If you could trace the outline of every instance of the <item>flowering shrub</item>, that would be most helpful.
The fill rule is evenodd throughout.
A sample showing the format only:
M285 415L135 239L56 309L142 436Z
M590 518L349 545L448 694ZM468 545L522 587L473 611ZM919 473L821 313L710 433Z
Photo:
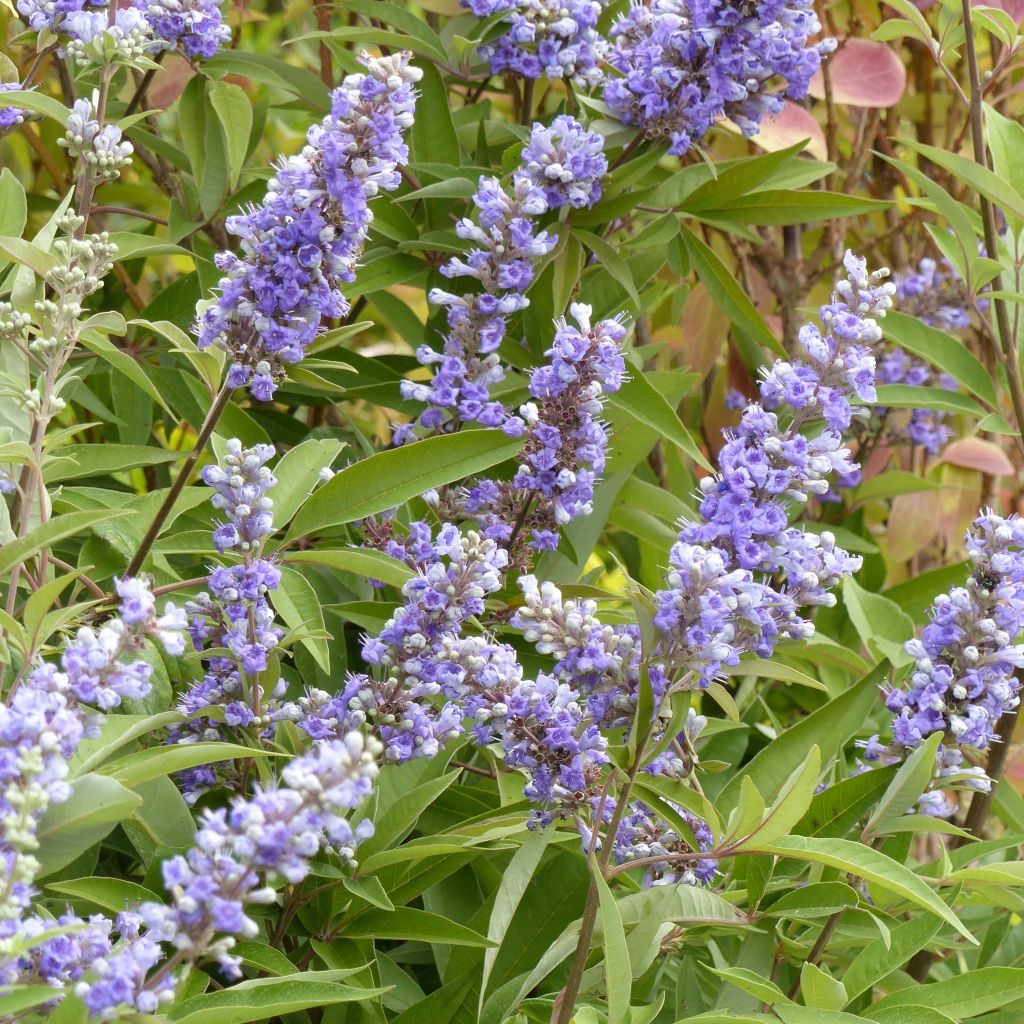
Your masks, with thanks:
M1024 658L1024 392L1019 351L1024 179L1016 9L963 6L816 7L808 2L445 0L304 5L16 0L0 10L0 1022L625 1024L1012 1023L1024 1004L1018 923L1024 814L1014 742Z

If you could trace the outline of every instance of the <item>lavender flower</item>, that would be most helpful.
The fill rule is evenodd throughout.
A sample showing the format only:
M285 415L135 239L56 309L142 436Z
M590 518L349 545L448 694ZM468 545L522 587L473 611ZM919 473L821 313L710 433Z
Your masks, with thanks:
M253 396L270 401L289 364L297 363L320 332L323 318L343 317L350 308L341 290L342 283L351 282L372 218L368 201L381 190L395 190L401 181L397 168L409 158L403 132L412 125L415 100L413 85L423 73L409 64L410 53L386 57L360 56L367 73L349 75L332 94L331 114L307 132L307 145L300 154L281 161L262 205L227 220L228 231L240 239L242 256L222 252L215 261L223 274L220 297L201 314L197 323L199 347L222 347L232 359L226 383L233 387L248 385Z
M547 129L539 123L534 124L529 141L522 154L523 172L533 184L543 191L547 207L552 210L567 205L577 209L593 206L601 197L601 180L607 170L607 160L603 152L603 139L596 133L587 131L572 117L560 114Z
M338 740L318 744L314 750L291 761L283 771L280 784L257 787L251 799L236 798L228 809L206 810L194 844L187 854L166 859L162 866L164 883L171 896L168 906L144 902L128 925L121 925L123 943L92 963L88 975L74 988L94 1016L111 1018L125 1006L148 1014L173 995L173 976L150 970L164 956L160 943L172 944L180 961L191 963L202 957L215 957L228 977L240 977L239 959L231 954L237 935L252 939L260 930L246 909L271 902L276 898L270 882L300 883L307 875L312 857L326 846L352 866L357 845L374 831L368 820L352 826L346 814L370 794L377 773L376 756L380 746L371 738L353 732Z
M670 153L680 155L699 142L717 119L728 116L747 135L755 134L763 116L781 111L784 95L802 99L823 54L834 48L834 40L812 45L807 40L821 29L810 0L770 0L747 7L729 0L652 0L648 3L636 2L612 27L614 46L608 61L621 75L607 78L603 100L623 123L640 127L648 137L670 139Z
M1017 515L1004 520L989 510L980 514L966 540L972 572L966 584L936 598L921 638L907 641L906 651L915 661L907 686L889 686L885 704L893 714L893 741L901 749L914 749L935 731L944 734L946 747L983 751L997 739L996 728L1001 716L1019 706L1019 684L1014 671L1024 666L1024 646L1017 641L1024 624L1024 524Z
M154 36L168 48L179 47L187 57L193 59L213 57L221 46L230 41L231 35L230 29L224 24L220 3L215 0L143 0L140 6Z
M897 411L876 407L875 414L879 417L886 416L885 437L891 443L908 442L921 445L929 455L937 455L954 433L948 424L952 415L938 410L912 409L907 417L899 418ZM936 387L952 391L959 387L954 378L937 370L929 364L910 355L898 347L893 347L880 358L877 381L882 384L902 384L914 387ZM881 422L872 424L876 430L882 430Z
M122 140L122 133L115 125L102 125L94 118L95 98L91 101L85 98L76 101L68 119L64 137L58 140L58 144L67 149L70 157L80 159L89 172L101 181L112 181L117 179L122 168L130 164L133 151L131 143Z
M608 42L597 32L597 24L607 0L460 0L462 6L481 19L504 13L503 22L509 26L508 31L479 48L481 58L490 61L492 74L514 73L527 78L568 78L577 86L591 88L601 80L600 64L608 52Z
M529 306L525 293L533 281L535 262L552 251L558 239L544 231L537 231L534 221L548 210L543 191L524 174L515 175L510 193L504 190L497 178L481 178L475 196L479 225L464 217L456 226L458 236L477 245L462 258L453 258L441 268L447 278L471 277L479 281L482 291L461 296L434 288L429 301L447 307L448 330L442 354L422 345L416 352L420 364L438 366L430 384L404 381L401 386L403 397L429 404L419 418L419 424L428 430L453 429L461 422L477 421L486 426L499 426L506 415L501 403L490 400L490 388L505 377L496 352L504 338L509 316ZM415 439L409 427L396 430L395 444Z
M698 857L699 853L712 850L714 838L706 822L670 803L680 818L691 828L696 849L688 838L680 835L645 804L636 800L630 804L613 838L613 859L616 864L625 864L637 860L663 856L666 860L646 865L642 885L646 887L677 884L710 885L718 871L716 859ZM581 820L578 825L585 850L589 848L593 836L592 827ZM603 822L608 825L612 812L611 801L605 801ZM596 818L600 802L595 800L593 810ZM598 849L602 841L597 839Z
M211 503L227 516L214 529L213 541L220 552L236 550L244 556L242 564L212 568L207 578L208 590L185 605L191 617L189 627L194 650L226 649L231 656L219 654L206 658L204 677L179 697L179 707L188 719L168 732L171 742L194 742L205 739L224 739L224 733L240 729L268 736L286 682L261 679L269 666L269 657L283 635L267 597L280 586L281 573L274 562L261 556L263 542L273 532L272 501L267 492L278 482L266 464L274 456L273 446L260 444L245 449L237 439L229 440L223 464L205 466L201 476L215 492ZM204 764L181 774L180 781L187 800L193 802L218 781L218 767ZM201 713L210 706L224 709L217 717Z
M190 60L209 59L230 39L230 30L223 24L222 5L214 0L141 0L137 4L117 6L111 19L109 0L18 0L17 7L23 19L37 32L46 30L62 37L62 52L80 60L103 57L110 45L121 60L135 60L144 54L164 49L179 48Z
M524 564L528 555L514 543L524 537L535 550L553 550L558 544L558 530L572 519L590 514L595 482L604 467L607 433L599 419L605 395L618 391L624 377L624 363L619 346L627 331L619 318L591 324L591 307L576 303L569 308L578 325L572 326L563 318L557 320L554 344L546 353L551 362L532 371L529 389L534 400L521 407L519 416L508 417L502 428L511 436L524 437L517 473L511 481L481 481L470 488L465 504L466 512L478 518L488 535L511 547L510 554L515 564Z
M22 932L22 916L28 908L32 882L38 868L36 826L49 804L65 802L71 794L66 781L68 763L82 739L96 734L99 718L87 705L107 710L117 706L126 698L140 698L148 693L152 667L139 657L147 636L157 637L171 653L181 654L185 614L170 603L158 615L153 597L141 581L124 579L115 582L122 601L121 614L97 630L82 628L64 647L59 665L38 660L0 710L0 864L4 869L0 876L0 972L22 968L7 963L8 941Z
M788 502L805 503L811 495L827 492L829 475L854 471L840 431L851 424L855 399L874 400L874 347L882 337L876 321L892 304L893 285L880 283L887 272L868 275L864 262L846 253L847 278L839 283L830 303L821 308L821 327L808 323L798 335L808 359L797 362L777 361L761 383L761 398L787 404L794 414L787 427L759 404L750 404L718 457L722 475L701 480L700 520L684 525L672 554L668 588L658 593L656 623L662 635L658 655L673 685L706 685L726 666L736 665L743 652L752 650L767 658L782 637L805 638L813 633L813 624L799 614L800 607L834 604L833 586L859 568L860 560L838 547L832 534L813 535L788 526ZM816 436L807 428L816 419L825 423Z
M46 30L56 33L60 32L69 17L83 11L94 10L107 7L107 0L17 0L17 10L33 31L40 32Z
M28 110L14 106L0 106L0 138L4 137L23 123L30 115ZM20 82L0 83L0 91L22 91L22 86Z
M897 300L902 310L927 324L948 331L964 330L970 326L969 301L963 282L946 260L939 262L928 256L919 261L917 268L898 275L894 279Z
M597 601L580 599L564 599L558 587L547 581L539 584L534 575L523 575L518 581L524 600L524 605L514 613L511 623L540 654L555 657L553 674L584 695L588 716L603 728L616 728L631 724L635 710L640 676L639 669L640 640L638 627L631 625L610 626L599 621Z

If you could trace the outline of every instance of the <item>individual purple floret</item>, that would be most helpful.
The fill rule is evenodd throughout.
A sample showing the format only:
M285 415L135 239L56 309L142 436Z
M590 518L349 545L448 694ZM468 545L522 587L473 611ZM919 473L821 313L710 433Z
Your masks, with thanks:
M612 27L613 48L608 61L619 74L605 79L604 102L623 123L641 128L648 137L669 139L671 154L681 155L701 140L717 119L728 116L747 135L756 134L762 117L781 112L785 96L802 99L823 54L834 48L834 40L810 45L809 38L821 30L811 0L770 0L747 6L731 0L655 0L635 3Z
M460 0L461 6L481 19L504 13L502 21L509 29L497 38L479 46L481 58L489 60L493 74L515 73L531 80L542 77L570 79L578 87L591 88L602 79L601 63L608 53L608 43L597 30L597 23L608 0Z
M231 39L231 31L224 22L220 3L215 0L142 0L140 7L151 29L153 36L170 48L179 47L189 59L209 59Z
M281 160L262 204L227 220L228 231L240 239L241 256L224 251L215 260L222 273L219 298L198 317L197 328L199 347L219 346L232 358L226 382L232 387L248 386L256 399L271 400L288 366L300 361L327 319L345 316L349 308L340 286L352 280L372 219L369 200L381 190L394 190L402 180L397 168L409 158L403 135L413 122L416 94L413 86L423 73L409 64L410 53L381 57L360 56L367 73L349 75L331 95L331 114L307 132L307 145L299 155Z
M549 210L568 205L576 209L593 206L601 197L601 180L607 171L608 164L603 152L603 139L596 133L588 131L569 115L559 115L548 128L535 122L529 141L522 154L523 173L542 191Z
M448 331L440 354L424 344L415 353L420 364L437 366L431 383L402 381L402 397L428 404L417 423L428 430L451 430L461 422L477 422L490 427L501 425L506 413L501 403L491 399L490 389L505 377L496 351L504 339L509 317L530 305L525 293L533 282L536 262L553 250L558 238L537 228L536 220L548 210L543 191L522 174L515 175L509 192L504 189L497 178L482 177L473 199L478 211L478 223L463 217L454 228L459 237L475 245L462 258L454 257L440 269L448 279L475 278L481 290L458 295L437 288L430 290L430 302L447 307ZM396 430L396 443L415 439L408 428Z
M504 422L503 429L511 436L524 438L517 473L511 481L478 481L469 489L464 510L482 523L486 534L508 547L512 564L525 565L529 558L529 548L542 551L557 548L560 528L575 518L590 514L595 482L604 468L607 434L600 417L606 395L620 390L625 370L620 344L627 330L619 318L591 324L591 307L575 303L570 310L578 325L570 325L564 317L557 320L554 344L546 353L551 362L532 371L529 388L532 399Z

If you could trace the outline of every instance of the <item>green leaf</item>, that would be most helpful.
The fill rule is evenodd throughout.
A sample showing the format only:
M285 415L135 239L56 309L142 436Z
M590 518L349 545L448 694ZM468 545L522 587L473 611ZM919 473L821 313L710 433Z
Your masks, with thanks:
M852 492L852 501L857 504L869 501L885 501L893 497L925 491L942 489L943 485L915 474L899 470L886 469L886 471L863 482Z
M298 570L282 566L280 587L270 593L272 603L290 629L300 635L300 641L313 657L319 667L326 673L330 673L330 649L324 634L326 630L321 602L309 581ZM305 634L320 634L311 636Z
M54 1000L54 988L49 985L30 985L5 988L4 994L0 994L0 1019L11 1021L19 1020L21 1012Z
M311 977L296 978L290 976L280 979L260 979L263 983L255 987L248 987L243 983L215 992L185 999L163 1012L175 1024L246 1024L257 1021L268 1021L277 1017L315 1007L324 1007L342 1003L361 1002L381 993L381 989L360 989L316 980Z
M842 982L834 978L816 964L805 962L801 965L800 988L805 1004L811 1007L835 1011L841 1010L847 1003L847 994Z
M218 117L223 135L228 162L230 187L236 188L248 151L253 118L252 108L245 90L239 86L225 81L212 82L209 88L209 100Z
M28 89L19 91L11 90L0 90L0 108L11 106L26 109L52 119L65 128L70 111L57 100L43 92Z
M837 881L811 883L789 892L761 911L767 915L800 920L825 917L858 905L859 897L856 891L845 883Z
M828 688L824 683L801 671L783 663L757 658L744 658L739 664L724 669L725 674L734 677L751 676L799 685L828 693Z
M878 687L884 677L882 667L875 669L833 700L788 728L766 747L758 752L727 785L715 802L720 811L730 810L737 802L742 778L747 775L756 780L762 793L773 799L790 777L803 763L811 745L820 747L822 764L828 764L849 739L862 728L866 717L878 700Z
M747 835L741 835L740 842L733 847L736 851L759 846L787 833L805 814L813 797L821 767L821 752L817 746L812 746L801 765L794 771L784 785L775 801L765 814L763 819Z
M282 527L289 523L296 512L319 482L321 469L328 468L345 446L343 442L327 438L309 438L288 451L274 466L274 475L277 481L274 492L274 516L275 524Z
M859 585L854 578L848 576L843 585L844 607L865 645L875 658L886 658L896 667L911 661L903 648L904 643L913 638L915 630L913 621L889 598L869 591Z
M728 269L714 251L695 234L684 226L680 235L699 278L704 284L715 303L731 322L751 336L759 343L781 358L786 358L785 352L737 281L735 274Z
M149 889L132 881L117 878L97 876L76 879L48 884L45 888L76 899L83 899L113 913L120 913L128 906L141 902L161 902L160 897Z
M879 1009L871 1006L866 1012L870 1019L882 1024L952 1024L954 1019L932 1006L912 1004ZM921 998L925 998L927 991L924 987L921 991ZM994 1019L989 1024L999 1024Z
M209 741L153 747L137 751L102 766L102 775L133 788L154 779L198 766L241 758L274 756L272 752L248 747L238 744Z
M461 152L448 101L447 87L441 74L431 62L421 61L416 64L423 72L423 76L417 86L418 95L415 121L409 133L411 153L415 161L447 164L457 167L461 165Z
M625 1020L629 1013L632 979L632 973L623 924L614 896L600 871L596 871L593 877L599 895L599 917L603 932L605 977L606 981L608 1014L610 1020Z
M925 792L935 773L936 768L935 759L937 750L943 738L943 733L934 733L904 761L867 823L865 830L866 834L873 834L885 825L889 819L902 817L913 807L918 798Z
M471 929L439 915L409 907L401 907L391 912L380 910L367 911L358 915L344 927L342 934L345 938L397 939L430 943L484 948L493 945L492 941Z
M878 386L876 405L881 407L900 408L918 408L970 416L977 419L986 416L986 410L972 399L959 393L938 388L929 388L898 384L890 384Z
M25 561L44 547L51 547L67 537L88 531L97 524L136 514L134 509L94 509L87 511L65 513L37 526L24 537L3 545L0 549L0 575L4 574L15 565Z
M501 950L502 941L517 909L534 875L551 837L550 829L531 831L514 855L504 871L493 902L489 919L487 937L493 945L485 951L480 987L479 1010L482 1011L488 990L488 983L496 960Z
M926 324L918 318L891 310L880 323L885 335L906 350L926 360L955 379L965 388L993 408L998 408L999 404L994 381L982 364L966 347L962 341L954 336Z
M289 552L282 560L286 564L302 563L323 565L343 571L354 573L368 579L376 579L400 588L410 579L415 576L415 572L402 562L384 553L368 549L354 548L327 550L315 549Z
M704 965L708 971L725 980L770 1006L780 1003L789 1002L788 997L772 981L748 969L737 967L715 968L708 965Z
M141 798L112 778L90 773L71 782L71 795L66 802L50 805L38 826L37 835L40 847L37 856L40 862L39 877L44 877L64 867L108 835L118 823L127 818L142 802Z
M44 278L46 274L57 266L57 258L27 240L16 237L0 236L0 254L10 261L17 263L30 269L40 278Z
M659 435L670 441L708 472L713 472L713 468L700 450L690 433L680 419L677 412L663 395L655 389L643 372L638 370L624 381L619 391L610 395L609 403L632 417L657 431Z
M20 237L27 223L27 201L24 188L9 168L3 168L0 172L0 236Z
M917 953L922 950L941 928L941 921L930 915L916 915L892 928L887 941L881 936L873 939L858 952L844 974L843 978L848 997L852 1001L906 963Z
M176 461L182 459L182 453L164 450L155 446L116 444L83 444L67 446L57 449L44 460L44 479L46 483L123 472L139 467L155 465Z
M923 1002L921 993L928 992L927 1003L941 1008L943 1012L958 1020L971 1018L1024 998L1024 968L994 966L981 968L922 987L916 986L891 993L872 1006L867 1016L872 1017L879 1011Z
M726 205L713 208L701 208L695 212L700 219L718 222L734 220L743 225L786 225L811 223L844 217L864 215L886 209L890 203L852 195L822 191L779 189L766 189L734 199Z
M148 377L139 361L120 349L104 335L94 331L83 331L78 338L84 346L102 358L131 381L136 386L168 412L171 411L164 396Z
M515 456L521 447L521 441L509 438L499 429L465 431L455 434L428 438L406 446L381 452L348 466L315 492L296 514L288 534L290 539L383 512L431 489L471 476Z
M599 236L575 227L572 232L584 246L591 251L610 276L623 288L638 312L641 307L641 300L627 262L612 245Z
M938 166L952 173L954 177L1002 208L1007 213L1024 220L1024 198L1008 183L992 172L981 166L973 159L910 139L902 138L898 141L910 149L924 156Z
M763 847L763 852L829 865L865 879L884 889L933 913L951 925L971 943L977 944L977 940L943 901L939 899L925 882L905 866L864 844L842 839L816 839L794 835L779 838Z

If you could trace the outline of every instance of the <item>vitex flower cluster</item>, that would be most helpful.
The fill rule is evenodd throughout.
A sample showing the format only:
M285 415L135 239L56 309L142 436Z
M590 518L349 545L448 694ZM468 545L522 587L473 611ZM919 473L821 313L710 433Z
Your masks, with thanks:
M764 116L780 113L786 96L802 99L823 54L834 48L834 41L812 44L808 40L822 29L809 0L773 0L748 5L730 0L652 0L648 3L634 2L612 27L613 48L608 61L617 73L607 78L602 98L622 123L639 127L648 137L668 139L670 153L683 154L700 141L717 119L728 117L747 135L755 135Z
M976 519L966 541L971 573L964 586L956 586L935 599L930 611L930 621L919 638L908 641L904 647L915 662L907 680L888 685L885 692L886 707L893 713L892 742L884 746L876 735L865 746L866 761L888 761L920 746L928 737L938 732L944 737L937 756L936 787L960 782L970 788L987 788L989 783L982 768L967 765L964 751L981 752L1000 739L996 730L1001 717L1019 705L1017 670L1024 667L1024 645L1018 642L1024 623L1024 522L1016 515L1005 519L987 510ZM941 796L929 794L925 807L931 814L944 809Z
M38 869L36 828L48 806L68 801L72 791L67 781L69 762L83 739L97 734L102 711L110 710L126 699L143 697L149 692L152 666L141 656L148 636L159 640L170 654L181 654L184 649L185 613L169 602L159 614L154 597L142 579L123 579L116 581L121 613L98 628L82 627L63 647L59 663L38 659L0 706L0 901L0 980L9 985L25 971L37 971L47 982L63 976L67 961L77 956L54 949L53 958L31 954L32 940L51 926L27 911ZM86 943L87 937L81 936L71 942Z
M65 135L57 143L67 150L69 156L82 162L90 175L101 181L112 181L118 177L122 168L130 164L133 151L131 143L123 141L120 129L110 123L102 126L94 116L95 98L77 100L68 118Z
M0 980L49 983L56 989L73 988L93 1018L112 1019L129 1010L152 1014L173 997L178 978L174 969L188 967L202 958L216 959L227 978L240 978L240 960L231 951L239 937L252 939L260 929L246 909L274 901L274 883L299 883L308 875L311 859L325 847L352 866L358 844L374 833L370 821L350 822L348 813L370 794L377 771L378 742L354 731L341 738L321 743L286 764L277 783L256 786L252 797L236 797L229 807L205 811L191 849L162 863L163 882L170 896L168 904L148 902L109 921L98 914L87 922L68 914L51 930L36 918L21 928L17 941L24 951L8 962L0 961Z
M412 124L416 98L414 86L423 73L409 64L410 53L381 57L361 56L365 73L349 75L331 95L331 113L307 132L307 144L300 154L281 160L262 204L227 220L227 230L240 240L241 255L223 251L215 261L222 274L219 298L202 312L197 322L198 346L224 348L231 360L226 384L231 387L247 386L259 400L271 400L289 365L301 361L308 347L324 329L322 321L345 316L350 307L340 288L352 280L372 219L370 200L382 190L395 190L402 179L397 168L409 159L404 134Z
M264 541L273 531L273 503L268 493L277 481L266 463L275 455L272 445L259 444L247 449L236 439L230 440L222 463L205 466L201 477L215 492L211 503L226 516L214 527L213 540L219 552L241 555L241 563L212 568L207 578L208 590L185 605L190 615L189 631L195 651L218 651L205 659L205 676L179 697L179 709L190 717L171 731L172 742L187 742L222 738L223 730L253 730L258 734L270 734L272 716L285 686L281 679L263 679L270 653L282 637L267 595L278 588L281 576L277 564L261 555ZM186 799L192 802L217 781L217 767L207 764L181 773L180 780ZM201 713L210 706L222 709L222 721Z
M222 4L213 0L146 0L130 5L115 4L113 11L108 0L18 0L17 9L30 28L37 32L48 31L60 37L62 51L78 60L101 59L112 51L122 60L134 60L145 54L178 48L187 57L194 60L211 58L231 37L230 29L223 21Z
M669 588L659 593L655 622L661 632L660 656L669 677L706 685L726 666L735 666L745 650L768 656L781 638L807 638L814 626L798 612L801 607L834 604L833 586L859 568L861 560L838 547L831 533L814 534L789 525L789 505L826 492L830 475L854 470L840 432L850 426L856 400L874 400L875 348L882 336L876 320L892 305L893 284L883 283L886 271L869 274L862 259L846 254L847 277L839 283L830 303L820 308L821 327L808 323L799 333L806 360L791 362L780 360L766 373L760 388L761 398L787 405L793 413L787 425L760 404L750 404L719 455L720 475L701 480L700 519L684 526L670 556Z
M530 305L525 293L534 280L536 262L554 249L558 237L538 227L537 221L548 211L567 205L577 208L594 204L601 195L601 179L608 168L600 135L585 130L571 117L560 116L548 127L535 123L522 155L523 165L515 171L507 192L497 178L481 177L473 199L478 211L478 224L465 217L455 225L459 237L476 245L464 258L453 257L440 270L447 278L475 277L482 290L459 295L435 287L430 293L430 301L446 307L448 330L441 353L424 344L415 353L420 364L437 366L430 383L404 381L401 386L403 397L428 404L416 422L429 431L449 431L468 421L499 427L508 417L503 405L491 397L491 388L503 381L505 372L497 352L507 332L510 317ZM404 444L417 439L411 423L394 427L393 443Z
M513 73L533 80L541 77L569 79L579 87L594 87L602 78L601 63L607 55L610 44L598 31L598 22L608 0L460 0L461 5L480 19L503 15L502 26L508 26L497 38L489 40L479 48L480 56L489 62L493 74Z
M530 551L553 551L558 545L560 528L577 517L590 514L595 482L604 468L607 433L600 418L606 396L620 389L624 374L624 362L619 345L627 331L619 318L591 324L591 307L575 303L569 309L577 324L561 318L555 322L554 345L545 353L550 362L531 371L529 388L532 399L504 421L503 428L508 435L523 438L516 475L509 481L477 480L465 494L464 511L481 523L486 535L505 545L515 566L525 566L530 561Z

